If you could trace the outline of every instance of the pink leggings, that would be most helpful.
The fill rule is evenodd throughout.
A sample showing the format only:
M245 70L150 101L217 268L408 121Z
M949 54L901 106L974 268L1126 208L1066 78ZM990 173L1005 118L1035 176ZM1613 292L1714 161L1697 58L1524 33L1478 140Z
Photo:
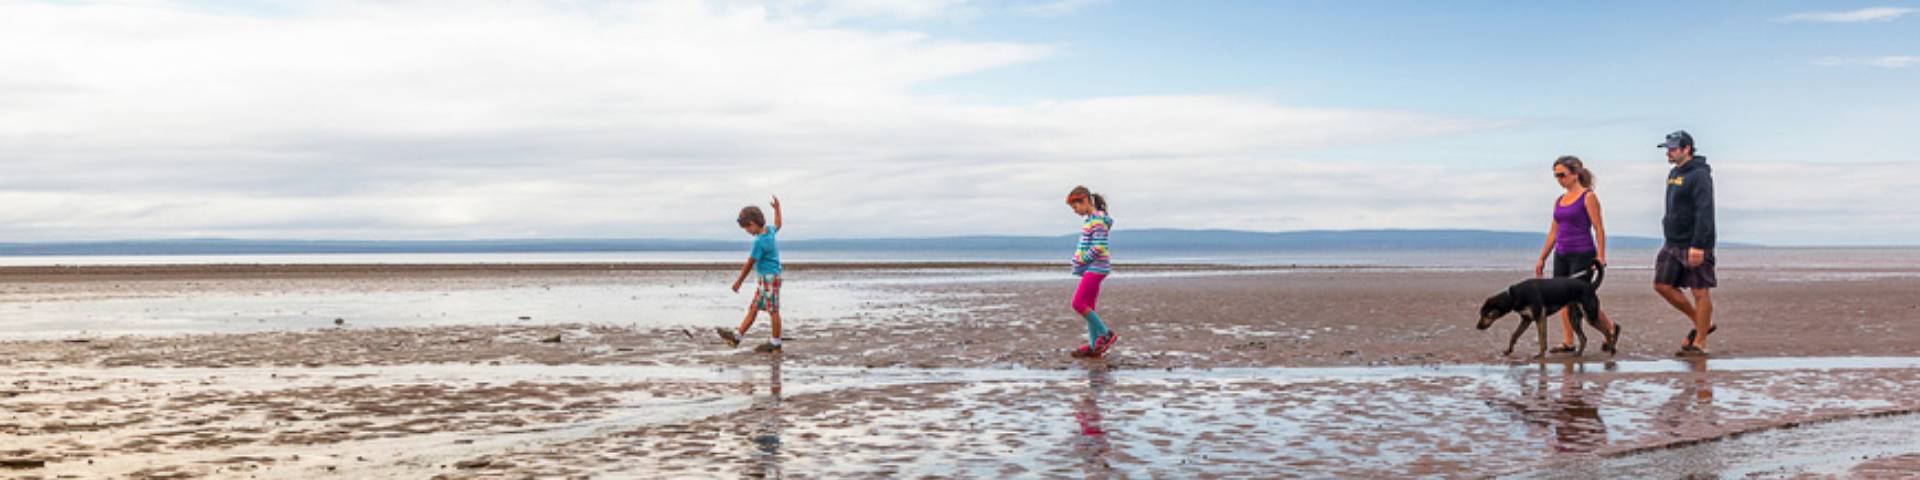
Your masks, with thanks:
M1078 313L1082 315L1095 310L1100 290L1100 285L1106 276L1105 274L1093 273L1088 272L1083 274L1072 300L1071 306Z

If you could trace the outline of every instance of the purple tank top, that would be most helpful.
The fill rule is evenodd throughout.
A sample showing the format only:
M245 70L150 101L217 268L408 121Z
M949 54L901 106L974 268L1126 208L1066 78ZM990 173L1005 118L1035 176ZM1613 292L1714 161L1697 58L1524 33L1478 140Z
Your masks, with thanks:
M1592 234L1592 223L1585 205L1585 200L1590 191L1582 193L1576 201L1568 205L1560 205L1558 199L1555 200L1554 219L1557 226L1557 235L1554 252L1562 254L1594 253L1597 251Z

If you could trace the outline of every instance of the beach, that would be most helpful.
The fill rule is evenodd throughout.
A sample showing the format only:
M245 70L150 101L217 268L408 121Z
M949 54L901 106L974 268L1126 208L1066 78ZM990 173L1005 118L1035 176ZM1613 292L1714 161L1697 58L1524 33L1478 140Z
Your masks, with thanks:
M764 318L739 349L724 348L712 330L737 324L749 294L727 292L733 264L618 263L355 265L16 266L0 268L0 310L10 314L0 388L0 474L48 479L63 475L150 478L892 477L1437 476L1579 477L1629 471L1690 475L1915 475L1920 446L1836 421L1904 426L1920 404L1920 358L1913 357L1920 300L1920 268L1900 265L1722 269L1711 360L1672 359L1689 325L1652 293L1648 269L1611 269L1601 292L1605 309L1627 332L1616 357L1602 353L1594 330L1585 355L1528 359L1537 346L1531 332L1502 357L1512 317L1483 332L1472 327L1481 300L1530 272L1483 268L1175 264L1117 265L1100 309L1121 337L1109 358L1086 362L1066 355L1085 339L1083 325L1066 306L1073 279L1058 265L1005 262L794 264L786 275L784 353L769 356L745 349L766 339ZM1823 431L1870 438L1818 443ZM1737 441L1772 455L1740 457Z
M1920 139L1920 50L1920 1L1579 3L1011 0L159 1L0 0L0 66L0 342L0 479L1267 479L1920 478L1920 208ZM1555 309L1586 317L1578 346Z

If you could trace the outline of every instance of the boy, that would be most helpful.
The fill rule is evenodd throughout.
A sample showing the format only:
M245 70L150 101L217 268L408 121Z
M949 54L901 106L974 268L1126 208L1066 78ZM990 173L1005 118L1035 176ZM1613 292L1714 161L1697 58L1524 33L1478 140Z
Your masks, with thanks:
M771 228L766 223L762 211L756 206L743 207L737 218L737 223L746 233L755 236L749 257L731 288L737 293L749 272L757 272L758 286L756 294L743 321L736 330L729 330L722 327L716 327L717 334L731 347L737 347L761 311L767 311L771 321L771 341L756 348L759 353L778 353L781 349L781 323L779 311L780 275L782 270L775 238L783 224L779 200L774 196L770 204L775 216Z

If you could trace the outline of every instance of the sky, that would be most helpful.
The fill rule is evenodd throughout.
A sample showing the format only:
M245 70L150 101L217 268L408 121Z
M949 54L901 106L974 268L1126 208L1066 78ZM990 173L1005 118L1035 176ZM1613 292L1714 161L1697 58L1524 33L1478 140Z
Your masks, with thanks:
M778 194L787 210L785 238L830 238L1071 234L1079 224L1062 199L1077 184L1108 195L1118 236L1128 228L1317 229L1454 228L1545 231L1557 192L1550 165L1558 155L1579 155L1593 169L1608 231L1617 235L1659 236L1666 160L1655 144L1675 128L1689 130L1714 169L1721 240L1770 245L1917 245L1920 239L1920 2L1645 1L1573 2L978 0L351 1L0 1L0 242L223 237L273 239L740 238L736 210Z

